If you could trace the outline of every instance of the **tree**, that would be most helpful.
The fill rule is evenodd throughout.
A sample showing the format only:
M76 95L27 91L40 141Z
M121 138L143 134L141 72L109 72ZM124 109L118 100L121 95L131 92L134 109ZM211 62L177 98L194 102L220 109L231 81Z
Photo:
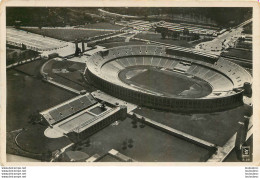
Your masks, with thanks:
M127 149L127 142L125 141L123 141L122 149L124 150Z
M145 118L143 116L141 119L141 123L140 128L144 128L145 126Z
M133 144L132 143L128 143L128 148L132 148L133 146Z
M133 143L134 142L133 139L128 139L128 143Z
M162 39L165 39L166 37L166 32L164 31L161 32Z
M22 49L25 50L26 50L26 45L22 43Z
M184 28L183 33L183 35L189 35L189 30L186 28Z
M137 128L137 118L136 114L133 114L132 118L132 122L130 123L132 123L132 127L135 128Z
M175 37L175 39L179 37L180 35L180 33L176 31L173 31L173 35L172 33L173 37L174 39Z
M200 39L200 38L199 34L195 33L194 35L193 33L192 40L196 40Z

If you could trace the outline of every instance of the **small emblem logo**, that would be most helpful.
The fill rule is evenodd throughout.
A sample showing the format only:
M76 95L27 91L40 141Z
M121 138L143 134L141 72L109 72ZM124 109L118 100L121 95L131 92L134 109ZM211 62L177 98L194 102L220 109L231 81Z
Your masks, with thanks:
M251 153L250 146L242 146L242 151L241 149L242 157L242 161L247 162L251 161Z

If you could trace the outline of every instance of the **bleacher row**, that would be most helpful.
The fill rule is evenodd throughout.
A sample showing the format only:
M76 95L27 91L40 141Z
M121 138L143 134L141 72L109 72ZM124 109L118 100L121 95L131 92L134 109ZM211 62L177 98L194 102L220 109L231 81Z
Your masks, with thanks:
M65 42L57 40L52 38L46 37L44 37L40 35L28 32L22 30L18 30L11 28L7 28L6 31L6 39L7 43L13 45L21 47L23 43L27 48L27 49L31 49L37 51L46 51L63 48L68 46L69 45Z
M235 88L238 88L243 86L244 82L247 82L251 83L251 76L248 71L247 71L240 66L234 63L224 59L220 58L214 67L217 70L221 72L227 76L231 78Z
M184 65L178 60L164 58L156 57L135 57L131 58L122 58L112 61L108 63L102 67L102 74L107 77L105 78L111 79L118 84L122 83L118 79L118 73L125 68L128 67L139 65L151 66L155 66L160 68L164 68L169 71L176 71L198 77L208 82L212 87L214 92L227 91L231 90L233 89L233 85L231 81L230 80L219 73L208 68L194 64L193 63L190 67L189 65Z
M189 58L185 57L185 53L182 57L178 53L178 56L170 55L166 54L164 47L160 46L154 46L152 45L144 46L131 46L119 47L110 49L108 55L103 57L98 53L94 54L88 62L87 64L88 68L98 75L107 80L119 85L127 87L131 87L121 81L118 77L118 73L125 68L138 65L154 66L168 70L181 72L190 75L195 76L204 80L212 86L213 90L213 94L216 93L228 94L228 92L233 90L233 88L238 88L243 86L244 82L248 82L251 83L251 75L245 70L241 67L229 61L224 60L220 58L216 63L209 63L196 59Z
M74 100L72 100L65 104L63 104L49 110L48 109L48 114L51 116L49 120L46 120L50 123L48 124L53 124L58 122L80 111L91 106L92 105L97 103L97 101L90 95L86 95L88 96L83 96Z
M186 73L190 75L195 76L204 80L210 84L213 90L213 92L223 92L232 90L234 86L233 85L231 81L218 72L210 69L211 68L204 67L199 65L193 64Z
M104 60L108 61L116 58L128 56L143 55L162 56L167 57L171 57L172 59L172 55L173 54L169 55L166 53L166 49L164 46L146 45L138 45L140 46L132 45L128 45L130 46L119 47L113 48L109 50L108 55L103 58L102 58L100 54L96 53L92 58L93 62L97 66L97 70L101 68L102 62L99 62ZM215 63L211 61L215 61L215 56L210 55L197 51L180 47L172 47L170 48L173 52L175 49L176 53L176 56L183 58L186 56L191 57L197 57L195 58L196 60L200 59L205 58L211 63ZM191 58L190 58L188 59L193 59Z

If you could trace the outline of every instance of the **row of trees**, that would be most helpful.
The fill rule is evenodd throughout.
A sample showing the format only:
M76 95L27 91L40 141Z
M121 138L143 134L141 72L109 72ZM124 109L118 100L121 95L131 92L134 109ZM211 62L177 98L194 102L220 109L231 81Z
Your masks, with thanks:
M156 32L161 33L162 39L165 39L166 37L168 38L175 39L179 39L179 38L181 34L184 35L191 36L191 40L196 40L200 39L200 38L199 34L193 33L189 33L189 30L187 29L182 30L184 31L176 31L170 30L166 28L162 27L157 27L155 30Z
M252 8L238 7L206 7L208 8L202 7L146 7L148 8L142 7L134 7L108 8L108 7L103 9L117 13L122 14L138 16L144 17L148 17L151 15L167 15L170 17L175 15L176 14L189 14L193 16L201 16L206 17L216 22L219 26L228 27L231 25L235 25L240 23L247 19L252 18Z
M30 50L22 50L18 49L16 50L8 51L6 57L6 61L8 65L13 63L18 62L23 60L37 57L39 54L40 53Z
M7 8L7 17L6 22L8 26L15 26L19 28L21 26L37 26L40 28L44 26L50 26L54 27L59 26L73 25L74 26L78 25L82 25L86 23L94 23L98 21L104 21L104 19L98 16L93 16L89 13L87 13L88 9L84 11L71 8L59 8L51 7L53 8L41 7L11 7Z
M70 8L64 7L60 8L54 7L7 7L7 17L6 21L8 26L14 25L16 21L21 21L21 25L36 26L62 26L67 24L70 25L80 25L84 22L92 23L104 20L103 18L99 17L98 7L78 8ZM167 15L172 18L176 14L189 14L193 16L201 16L209 18L216 22L220 26L227 27L231 25L235 25L240 23L247 19L252 18L252 8L248 8L240 7L231 8L207 7L208 8L200 7L170 7L160 7L162 8L154 7L116 7L104 8L106 10L117 13L122 14L138 16L145 18L151 15Z

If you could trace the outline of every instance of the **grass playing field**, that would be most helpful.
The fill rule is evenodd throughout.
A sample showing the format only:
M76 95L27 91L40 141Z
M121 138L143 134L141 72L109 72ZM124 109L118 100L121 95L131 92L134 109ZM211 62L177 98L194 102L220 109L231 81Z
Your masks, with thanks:
M194 82L187 80L183 77L180 75L169 75L165 73L158 70L148 69L147 71L143 72L136 76L132 78L131 77L131 81L143 86L148 89L153 89L157 91L160 91L172 94L178 94L184 90L187 90Z
M209 85L205 82L201 80L188 78L186 75L174 72L160 70L156 68L152 67L150 67L145 70L141 72L135 66L135 68L126 69L119 73L119 77L123 82L155 92L163 94L167 96L175 96L180 95L183 97L193 97L191 98L202 97L208 95L211 91L211 89ZM128 79L127 79L126 75L130 72L132 72L133 71L139 71L137 74L132 77ZM185 90L185 95L184 93Z

